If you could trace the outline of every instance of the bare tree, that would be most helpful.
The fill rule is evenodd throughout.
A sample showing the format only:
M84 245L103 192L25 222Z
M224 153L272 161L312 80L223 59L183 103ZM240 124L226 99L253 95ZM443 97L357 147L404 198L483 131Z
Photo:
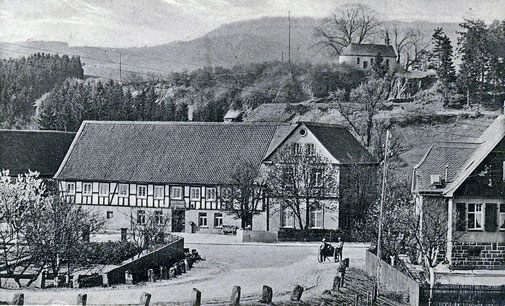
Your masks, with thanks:
M368 39L375 35L381 22L377 18L377 12L364 5L358 4L347 4L337 8L333 14L324 20L322 24L315 29L315 36L320 39L317 44L323 47L330 47L339 55L342 48L352 43L362 44Z
M389 95L391 88L390 82L384 79L376 78L372 77L350 92L350 102L345 100L345 95L343 91L334 92L330 97L333 102L337 104L340 113L347 122L355 134L362 138L366 147L371 147L372 133L375 122L374 117L387 99Z
M143 250L151 250L157 245L164 242L166 236L169 235L170 229L169 230L170 219L167 215L163 213L163 210L141 209L130 210L129 218L130 216L130 230L131 228L130 238L136 246Z
M420 29L414 28L409 30L409 43L407 47L404 52L405 54L403 55L405 59L403 64L405 71L414 68L424 70L425 68L423 63L429 61L430 52L427 52L429 48L430 44L430 39L423 34Z
M338 198L339 187L338 186L338 170L334 165L330 164L328 160L312 151L305 151L299 150L295 144L293 147L283 147L276 155L274 164L268 169L266 177L269 185L269 195L273 198L280 202L282 208L287 209L293 213L300 229L307 229L310 225L310 214L311 210L319 205L324 205L325 210L331 211L335 209Z
M260 213L263 208L263 204L266 185L265 177L258 166L249 162L238 162L231 176L231 180L230 185L223 187L222 197L223 207L225 212L241 220L241 228L245 230L248 226L252 226L252 222L253 216Z

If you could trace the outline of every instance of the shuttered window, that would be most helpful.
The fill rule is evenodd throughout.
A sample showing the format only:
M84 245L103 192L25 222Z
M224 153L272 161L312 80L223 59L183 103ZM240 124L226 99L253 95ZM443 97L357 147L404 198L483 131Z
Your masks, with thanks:
M497 230L497 226L498 210L497 204L493 203L486 203L485 206L485 224L484 222L486 232L494 232Z
M456 230L459 231L465 231L466 227L466 204L464 203L457 203L456 206Z

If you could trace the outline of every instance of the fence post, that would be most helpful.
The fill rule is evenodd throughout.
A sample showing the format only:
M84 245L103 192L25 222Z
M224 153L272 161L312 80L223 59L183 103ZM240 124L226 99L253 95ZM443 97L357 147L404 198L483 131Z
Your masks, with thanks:
M240 303L241 291L241 287L239 286L234 286L233 288L231 297L230 302L231 305L239 305Z
M334 277L332 289L334 291L339 291L341 284L341 279L339 275L337 275Z
M77 305L79 305L86 306L87 302L87 294L78 294L77 299Z
M16 293L14 296L14 297L11 304L14 305L24 305L24 294L22 293Z
M43 289L45 288L46 276L47 272L44 268L44 270L42 270L40 276L38 280L38 284L37 284L39 288Z
M201 293L198 289L194 288L193 288L192 292L191 301L191 306L200 306L201 304Z
M103 273L102 276L102 285L105 287L109 287L109 283L108 276L106 273Z
M140 306L149 306L151 298L151 294L147 292L143 292L140 299Z
M270 304L272 302L273 292L271 287L264 285L263 288L262 293L262 297L260 301L262 303Z
M290 299L292 301L300 301L302 295L304 291L304 288L299 285L295 285L295 286L292 292Z

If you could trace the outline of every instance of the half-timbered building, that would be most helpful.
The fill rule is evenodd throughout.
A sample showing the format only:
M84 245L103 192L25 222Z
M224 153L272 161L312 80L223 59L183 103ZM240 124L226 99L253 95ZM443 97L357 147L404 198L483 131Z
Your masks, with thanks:
M412 189L416 202L416 207L422 219L423 212L432 205L441 205L445 208L448 224L445 254L449 262L454 268L465 269L505 269L505 115L500 115L477 140L466 142L451 142L435 144L429 150L414 170Z
M234 225L240 227L241 222L222 210L222 193L232 182L232 173L240 162L263 167L281 146L294 144L321 153L335 164L349 164L349 160L363 160L372 161L371 156L345 128L333 125L322 125L307 123L217 123L195 122L111 122L85 121L81 126L67 154L55 176L65 197L76 204L100 210L108 221L107 228L115 230L127 230L132 219L142 224L146 214L150 211L170 220L171 231L198 232L202 233L217 232L225 225ZM267 212L268 200L264 198L258 214L253 217L251 229L275 232L281 227L292 225L281 221L282 216ZM339 211L334 211L324 216L315 216L314 228L326 228L335 229L339 227L338 219Z

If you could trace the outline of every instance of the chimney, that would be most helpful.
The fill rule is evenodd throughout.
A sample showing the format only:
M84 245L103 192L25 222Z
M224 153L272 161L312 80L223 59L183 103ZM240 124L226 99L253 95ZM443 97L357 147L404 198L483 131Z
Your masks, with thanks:
M193 105L188 105L188 121L193 121L194 105L192 104Z
M388 47L390 44L390 40L388 31L386 29L385 41L385 43Z

